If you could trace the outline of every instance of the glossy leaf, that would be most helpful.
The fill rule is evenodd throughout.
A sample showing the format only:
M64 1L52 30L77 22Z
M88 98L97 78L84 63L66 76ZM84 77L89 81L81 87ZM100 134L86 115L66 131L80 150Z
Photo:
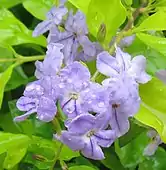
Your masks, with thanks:
M117 30L121 24L125 21L126 17L126 11L120 0L98 0L91 0L91 2L90 2L87 14L87 20L90 32L96 37L101 24L105 24L107 32L106 33L105 43L107 43L108 44L111 40L112 36L116 34Z
M4 162L3 167L7 169L10 169L16 165L24 156L26 152L30 141L29 137L26 136L21 134L16 134L6 133L0 132L0 154L7 152L7 155Z
M3 98L4 92L5 87L11 76L13 69L15 66L15 64L11 65L11 66L7 68L7 70L2 73L0 73L0 106L1 108Z
M0 38L0 42L6 42L11 45L15 45L28 43L32 43L40 45L45 47L46 45L46 40L44 36L42 36L35 38L32 37L32 31L26 28L27 27L16 18L15 17L11 12L6 9L0 9L0 34L1 34Z
M26 157L25 156L24 162L32 164L38 168L41 169L48 169L53 163L55 155L56 156L58 149L59 148L61 144L60 143L56 141L52 141L48 140L38 137L33 137L32 139L32 143L29 148L28 151L29 151ZM78 157L80 153L71 151L68 147L64 146L60 155L59 159L62 160L69 160L75 157Z
M85 0L87 1L81 0L70 0L68 1L74 5L74 6L82 11L86 14L87 14L89 5L91 1L92 0Z
M161 10L157 12L150 16L146 19L135 29L133 30L136 32L141 31L156 30L156 31L159 30L166 30L166 22L165 24L166 16L166 12L165 10Z
M163 38L150 35L142 33L137 33L139 34L136 34L139 39L148 46L154 49L162 54L166 56L166 38Z
M140 89L140 95L142 100L142 104L140 110L136 115L135 118L144 124L154 128L159 134L163 141L166 142L166 109L165 105L166 99L166 87L163 82L156 78L153 78L149 83L141 86Z
M3 8L10 8L18 4L23 2L25 0L11 0L13 1L9 0L1 0L0 3L0 7Z
M94 168L87 166L82 166L84 165L80 166L73 166L68 169L70 170L96 170Z
M134 168L146 158L143 155L144 148L146 147L149 141L149 137L148 139L146 132L144 132L139 135L133 140L129 143L123 147L120 148L117 142L116 141L115 148L116 152L122 163L124 167L129 168Z
M53 5L55 5L54 2L55 4L55 0L36 0L38 1L31 0L27 0L24 2L23 3L24 8L28 11L34 16L39 19L42 20L46 19L46 13L50 10ZM36 10L37 9L39 10Z
M147 159L139 165L139 169L137 170L164 170L165 168L165 161L166 153L164 149L160 147L159 147L155 154L153 156L149 157L147 157Z
M125 170L125 169L121 163L118 157L113 149L114 148L108 148L110 149L105 149L104 151L105 159L101 161L106 167L112 170Z

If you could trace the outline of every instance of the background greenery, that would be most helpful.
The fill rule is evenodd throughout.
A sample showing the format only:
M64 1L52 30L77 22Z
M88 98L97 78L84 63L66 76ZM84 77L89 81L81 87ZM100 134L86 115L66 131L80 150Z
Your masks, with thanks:
M152 157L145 157L143 154L144 149L150 141L147 135L147 129L150 127L155 129L159 134L164 142L166 142L166 86L159 80L155 76L156 71L160 69L166 69L166 40L165 36L166 24L166 0L151 0L147 1L132 0L69 0L68 5L69 8L79 8L85 13L91 36L96 39L101 23L104 23L106 27L106 35L103 46L109 43L116 34L118 28L123 28L127 22L127 18L130 18L134 8L138 9L141 7L142 11L134 22L134 29L129 29L124 35L122 31L116 36L121 38L128 35L136 34L136 38L131 46L124 49L134 56L142 54L147 58L147 72L153 76L153 80L147 84L140 87L140 94L143 102L139 112L131 122L131 127L129 132L118 140L113 146L105 150L106 159L102 161L94 161L86 159L77 152L72 151L66 147L63 148L55 167L56 170L109 170L166 170L166 157L165 146L163 143ZM54 4L55 6L55 0L0 0L0 108L0 169L23 170L44 170L53 169L54 164L60 143L51 140L54 129L52 123L44 123L38 120L33 116L24 122L18 123L13 123L13 117L23 114L17 110L15 103L17 99L21 96L27 83L35 80L34 73L34 61L38 59L43 59L46 51L46 37L42 36L35 38L32 37L32 32L34 28L40 21L45 19L45 15ZM93 74L95 70L95 63L91 62L87 64ZM98 77L99 83L103 77Z

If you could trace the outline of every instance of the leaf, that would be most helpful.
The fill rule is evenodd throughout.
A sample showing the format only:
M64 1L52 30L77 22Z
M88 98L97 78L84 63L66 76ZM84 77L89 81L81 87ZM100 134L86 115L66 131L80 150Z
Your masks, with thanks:
M166 153L164 149L160 147L159 147L155 154L153 156L149 157L147 157L147 159L139 165L139 170L164 170L165 168L165 161Z
M40 169L49 169L50 166L52 166L55 157L57 153L58 149L60 145L61 144L57 141L53 141L47 140L39 137L35 137L35 135L32 139L32 143L29 148L28 151L29 151L27 155L24 160L25 163L29 163L34 165L35 166ZM70 149L65 146L64 146L60 155L59 159L62 160L69 160L75 157L79 156L79 154L78 152L74 152L70 150Z
M67 0L74 5L74 6L82 11L86 14L87 14L89 5L91 1L92 0L85 0L87 1L81 0Z
M0 109L2 104L4 92L5 87L11 76L13 69L15 66L15 64L11 65L11 66L7 68L7 70L2 73L0 73Z
M27 0L24 2L23 3L24 8L28 11L34 16L39 19L42 20L46 19L46 14L51 8L55 2L55 0L36 0L38 1L31 0ZM39 10L36 10L37 9Z
M138 164L142 162L145 158L143 155L144 148L146 147L149 141L149 139L146 134L146 132L144 132L139 135L139 136L123 147L120 148L117 142L116 142L115 146L115 150L117 154L121 161L121 162L125 168L135 168L137 165Z
M108 45L110 43L112 36L116 34L117 30L121 24L125 21L126 17L126 10L122 4L120 0L98 0L91 0L90 4L89 5L88 11L86 17L87 15L87 21L90 32L96 37L101 24L105 24L106 28L106 32L105 43Z
M11 0L13 1L9 0L1 0L0 3L0 8L10 8L18 4L23 2L25 0Z
M94 168L87 166L73 166L68 169L70 170L96 170Z
M5 42L11 45L17 45L21 44L30 43L37 44L45 47L46 45L46 40L44 36L42 36L34 38L32 36L32 31L26 28L27 27L16 18L15 17L11 12L6 9L2 8L4 9L0 9L0 34L1 34L0 38L0 42Z
M135 116L136 119L142 123L149 126L154 128L159 134L163 141L164 142L166 142L166 109L165 105L166 99L166 87L159 79L155 78L153 78L150 82L144 85L140 86L140 94L142 101L143 101L139 112Z
M22 85L27 84L29 79L28 80L27 74L26 76L21 66L14 68L10 79L7 84L5 88L5 92L6 91L12 90Z
M136 34L139 39L148 46L154 49L162 54L166 56L166 38L163 38L150 35L142 33L138 33Z
M124 0L127 6L131 6L133 2L133 0Z
M7 155L4 162L3 166L5 169L9 169L13 167L18 163L19 163L24 156L28 147L30 141L29 137L26 136L21 134L16 134L6 133L0 132L0 154L7 152Z
M110 149L105 149L104 151L105 159L101 161L106 167L112 170L125 170L125 169L118 158L115 152L112 148L108 148Z
M150 16L141 23L138 27L133 30L136 32L143 31L154 30L158 31L162 30L166 30L166 22L165 24L166 16L166 12L165 10L161 10L159 11L154 14Z

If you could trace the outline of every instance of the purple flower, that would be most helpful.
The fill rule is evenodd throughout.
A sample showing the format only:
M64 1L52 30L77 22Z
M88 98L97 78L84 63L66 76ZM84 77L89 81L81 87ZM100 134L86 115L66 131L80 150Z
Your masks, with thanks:
M139 83L146 83L151 80L151 77L147 74L145 70L146 66L146 59L144 56L140 55L135 57L131 60L131 56L127 53L123 52L120 48L117 47L116 52L116 57L111 56L108 52L105 51L99 54L97 60L97 69L103 74L110 77L115 76L119 75L117 74L123 74L121 73L126 72L127 75L131 77L136 81Z
M74 63L68 66L61 70L60 75L61 79L61 83L59 85L60 88L62 93L60 102L63 110L65 114L67 114L69 118L74 117L80 114L85 112L87 108L86 107L82 107L82 103L84 103L84 96L88 95L88 94L90 90L90 74L88 69L78 62L74 62Z
M28 84L24 92L24 96L20 97L17 102L17 108L21 111L27 112L26 113L20 116L15 117L14 121L22 121L26 119L32 114L35 113L37 113L37 118L45 122L48 122L52 120L56 114L57 110L56 106L56 102L50 95L46 93L45 88L41 86L41 81L39 80L32 83ZM56 98L55 95L54 98Z
M104 159L104 155L102 151L101 147L109 147L114 141L116 137L115 134L116 133L112 130L104 130L103 124L106 120L105 121L105 116L101 117L101 115L100 115L96 117L92 115L88 114L84 114L79 116L72 120L72 121L68 127L68 131L62 131L62 132L61 136L54 135L56 139L58 139L75 151L80 150L81 152L85 157L97 160L101 160Z
M70 11L68 17L64 26L64 31L60 31L57 27L53 27L50 32L48 38L48 43L54 42L55 43L61 43L64 45L64 49L63 50L65 59L64 61L67 65L72 63L73 61L80 60L86 61L93 60L94 58L100 50L101 48L98 43L91 42L87 36L88 32L87 25L86 27L86 22L84 14L80 11L77 11L77 12L74 16L72 11Z
M131 56L128 54L121 51L118 47L116 53L116 58L110 56L108 52L103 52L98 55L97 62L97 67L100 72L107 76L112 77L106 79L102 82L103 86L108 88L110 106L111 105L112 107L110 123L111 127L116 131L118 137L126 133L129 129L129 123L128 118L133 116L138 112L140 105L140 99L138 89L138 83L136 82L145 83L150 80L150 76L145 72L145 64L146 60L143 56L139 56L135 57L131 62Z
M119 47L120 45L120 49L121 48L127 47L131 45L135 39L136 35L132 35L130 36L124 37L121 41Z
M52 28L53 26L58 25L62 22L63 16L65 16L66 15L68 11L67 8L64 7L64 5L65 1L63 0L62 0L59 6L57 7L52 7L50 11L47 13L46 17L47 19L38 24L33 32L33 36L35 37L40 35L46 32Z
M35 76L39 79L45 76L57 76L55 75L59 72L62 65L62 64L64 57L62 51L61 53L61 48L62 50L63 46L62 44L54 43L55 44L51 43L53 44L49 44L47 47L46 57L43 62L38 61L37 60L35 64L36 66Z

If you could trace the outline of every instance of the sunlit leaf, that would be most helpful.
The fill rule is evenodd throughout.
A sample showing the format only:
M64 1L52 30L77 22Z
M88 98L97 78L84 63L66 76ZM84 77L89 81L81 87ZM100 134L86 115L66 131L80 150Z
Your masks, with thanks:
M166 87L163 82L156 78L153 78L150 82L140 87L140 95L143 102L141 106L140 111L136 114L135 118L144 124L154 128L159 134L163 141L166 142L166 109L165 105L166 101Z

